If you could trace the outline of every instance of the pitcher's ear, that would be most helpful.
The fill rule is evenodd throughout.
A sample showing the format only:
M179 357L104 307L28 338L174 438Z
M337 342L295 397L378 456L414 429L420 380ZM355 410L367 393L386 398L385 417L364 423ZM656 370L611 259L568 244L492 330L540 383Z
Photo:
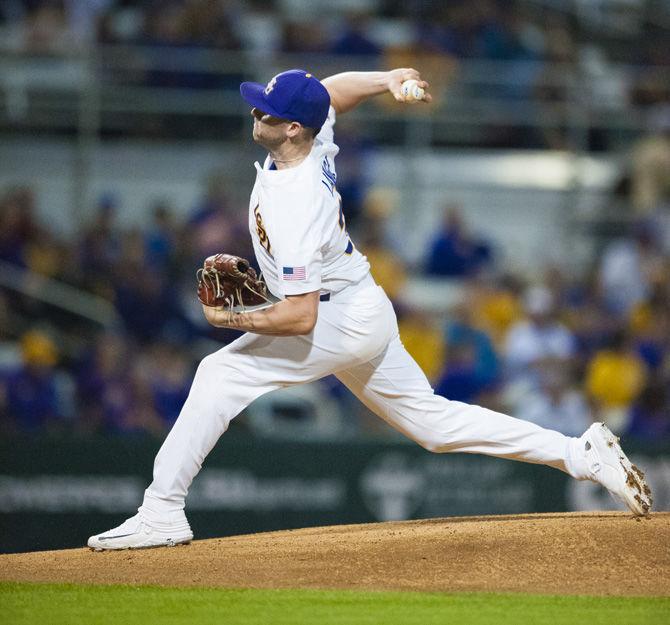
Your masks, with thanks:
M287 128L287 134L291 139L300 135L304 128L299 122L291 121Z

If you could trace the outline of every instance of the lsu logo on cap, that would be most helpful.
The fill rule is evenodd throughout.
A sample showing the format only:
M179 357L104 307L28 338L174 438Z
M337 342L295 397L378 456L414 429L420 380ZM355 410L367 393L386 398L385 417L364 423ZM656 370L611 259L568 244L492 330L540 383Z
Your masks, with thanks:
M275 75L268 83L265 89L264 88L264 93L265 95L269 95L270 93L274 88L275 87L278 75Z

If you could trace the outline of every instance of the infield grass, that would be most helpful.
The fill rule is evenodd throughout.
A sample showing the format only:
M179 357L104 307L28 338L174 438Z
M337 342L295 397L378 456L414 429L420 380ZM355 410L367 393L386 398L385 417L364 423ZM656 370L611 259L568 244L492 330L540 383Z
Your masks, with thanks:
M168 625L267 625L421 625L444 624L472 625L493 624L573 625L583 623L591 625L662 625L670 622L670 598L638 598L471 593L451 594L425 593L292 590L239 590L134 586L112 586L3 583L0 587L1 622L11 625L151 625L155 624Z

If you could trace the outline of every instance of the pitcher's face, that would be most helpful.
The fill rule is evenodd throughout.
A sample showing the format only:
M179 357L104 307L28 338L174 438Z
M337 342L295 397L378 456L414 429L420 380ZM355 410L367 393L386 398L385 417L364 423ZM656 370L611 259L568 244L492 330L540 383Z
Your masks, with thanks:
M283 143L288 138L286 132L288 126L291 122L265 113L259 109L253 108L250 112L254 119L253 134L253 138L255 142L270 150L275 149Z

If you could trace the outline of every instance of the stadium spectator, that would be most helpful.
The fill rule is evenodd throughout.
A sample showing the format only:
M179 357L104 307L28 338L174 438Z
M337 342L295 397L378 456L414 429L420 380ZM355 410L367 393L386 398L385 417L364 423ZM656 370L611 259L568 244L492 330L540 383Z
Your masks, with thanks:
M576 345L574 336L566 326L558 320L556 307L551 292L543 286L533 286L524 295L524 310L527 317L512 326L507 335L504 348L507 378L511 384L517 384L526 389L538 388L540 370L548 364L564 364L570 361L575 354Z
M161 271L170 270L175 259L178 234L168 202L164 201L157 201L151 209L152 219L144 234L144 241L147 263L154 270Z
M26 252L29 242L36 238L39 230L35 217L35 199L32 190L25 186L18 186L8 189L0 198L0 259L14 264L23 266L26 262Z
M152 346L150 351L151 361L149 367L149 383L151 387L152 397L151 403L166 427L171 426L177 418L189 392L193 376L193 369L189 360L179 346L168 343L162 342Z
M241 43L234 26L229 10L229 5L225 2L213 2L209 0L191 0L184 4L183 13L181 20L185 37L190 43L201 46L224 50L241 50Z
M522 7L516 6L502 8L491 2L485 2L480 10L482 17L481 27L477 39L477 56L488 59L512 61L520 61L520 63L512 65L514 76L522 82L522 87L529 87L528 79L536 73L539 66L530 62L539 60L545 47L544 32L524 12Z
M479 396L486 391L494 387L498 380L499 372L499 361L490 337L472 325L472 312L467 304L456 307L453 321L448 322L445 330L446 362L434 392L450 399L470 403L476 403Z
M635 307L631 313L629 324L629 329L636 351L651 372L658 372L664 364L665 359L670 353L670 282L663 285L659 284L655 285L649 298ZM670 270L666 275L670 277Z
M445 210L441 230L430 245L430 250L426 262L426 273L429 275L445 277L462 277L475 275L492 261L491 247L487 241L470 236L465 227L460 208L456 205L448 205Z
M461 3L435 4L419 23L418 31L416 39L421 42L423 47L433 52L444 53L459 58L474 56L476 51L476 41L479 22L479 16L476 9L476 3L472 6L467 6Z
M127 387L126 374L127 365L133 356L129 345L122 336L111 334L101 334L93 344L91 350L84 354L78 365L77 383L79 404L79 426L85 431L104 431L112 428L111 424L121 419L127 403Z
M108 277L109 270L115 267L120 254L121 236L116 225L116 220L118 205L118 199L111 193L105 193L98 200L93 220L81 233L78 246L79 265L82 276L81 281L83 287L111 300L112 296L111 290L112 286Z
M657 444L663 441L670 440L670 396L668 392L669 380L660 379L647 385L642 391L632 406L626 434L648 444Z
M157 405L160 401L155 393L155 388L160 388L162 383L156 375L158 368L157 358L166 356L166 351L159 349L153 352L150 346L142 348L120 335L107 333L100 336L91 350L80 360L77 381L79 404L78 408L79 420L78 425L83 431L124 434L136 434L147 433L159 436L163 434L169 422L161 418ZM172 363L167 361L163 363L166 370L172 370Z
M122 242L120 256L111 277L114 290L114 301L126 329L137 341L144 342L160 337L172 317L179 316L178 303L175 301L166 271L152 271L148 265L142 233L136 229L125 233Z
M283 52L308 54L317 53L323 53L327 51L328 47L327 37L321 22L304 19L297 19L294 17L284 22L281 47Z
M539 387L522 399L515 411L515 416L532 422L543 427L556 430L568 436L580 436L589 426L593 420L590 408L583 393L576 387L571 379L571 370L562 365L548 365L541 370L539 378Z
M400 337L406 349L429 379L433 381L437 378L444 365L444 342L439 325L428 315L415 308L404 306L396 307Z
M380 286L382 286L392 301L397 301L407 279L407 268L403 260L388 240L388 220L395 207L395 195L387 189L377 188L370 191L365 198L364 211L359 229L360 233L360 247L370 263L372 275Z
M578 351L579 367L583 366L590 357L607 342L608 338L617 328L620 320L609 312L603 297L602 291L596 271L592 271L584 279L571 281L567 290L561 315L566 324L574 334Z
M497 277L489 275L483 275L467 281L465 294L467 305L472 315L472 324L486 333L492 340L497 350L502 351L507 334L512 325L519 321L523 316L521 301L523 286L518 276L507 273Z
M369 37L367 33L369 22L369 15L363 12L354 12L346 16L335 40L331 45L329 51L332 54L338 54L350 56L375 57L381 56L382 48Z
M598 418L604 421L614 432L623 432L628 428L630 416L629 411L632 404L641 393L648 379L648 372L643 361L635 351L630 338L622 328L611 336L607 345L596 353L588 364L586 372L585 388L591 398L595 403L595 410Z
M169 423L164 421L159 414L155 402L154 390L152 386L152 374L150 365L151 355L147 352L140 352L134 359L127 376L127 389L125 410L120 414L120 418L113 423L113 431L128 435L141 435L148 434L158 437L163 436L167 430Z
M9 370L0 379L0 395L3 399L10 426L20 431L30 432L40 429L53 430L63 426L73 417L73 385L69 374L56 369L59 355L52 339L42 331L32 330L22 336L20 341L22 361L18 367Z
M658 234L651 221L646 220L638 222L632 226L632 231L629 237L612 242L605 250L599 269L601 286L607 307L609 312L623 317L629 314L635 305L639 304L649 296L651 285L663 271L664 267L662 251L659 245Z

